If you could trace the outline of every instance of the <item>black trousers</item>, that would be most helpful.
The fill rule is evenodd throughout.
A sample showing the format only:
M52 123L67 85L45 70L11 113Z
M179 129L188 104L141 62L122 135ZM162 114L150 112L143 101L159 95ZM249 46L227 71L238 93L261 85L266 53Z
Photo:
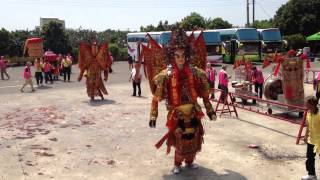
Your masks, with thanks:
M208 78L208 82L210 86L211 97L210 98L214 99L215 97L213 88L214 90L215 87L215 81L210 81Z
M315 159L316 153L313 152L314 146L314 145L308 143L307 146L307 151L306 155L307 159L305 163L306 167L307 172L308 170L308 175L316 175L315 170Z
M66 81L67 77L69 82L70 81L71 67L64 67L63 70L64 77L64 81Z
M42 72L35 72L35 76L37 84L38 85L43 83L43 76Z
M45 74L45 83L49 83L47 82L50 81L52 85L53 81L53 79L51 71L47 72Z
M256 83L255 84L255 91L259 96L259 98L262 98L263 92L263 82L262 84Z
M140 87L141 82L135 82L133 79L132 83L133 87L133 96L136 96L136 87L138 87L138 95L141 96L141 85Z
M320 92L316 92L316 97L319 104Z
M220 89L222 90L221 93L221 101L224 102L225 100L226 98L227 100L228 92L228 87L220 84Z

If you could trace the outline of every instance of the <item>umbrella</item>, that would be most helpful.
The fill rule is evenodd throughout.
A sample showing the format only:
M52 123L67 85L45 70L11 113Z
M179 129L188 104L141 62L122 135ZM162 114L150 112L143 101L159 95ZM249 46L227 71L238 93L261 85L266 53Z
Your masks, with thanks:
M51 51L46 51L44 55L45 60L48 60L50 62L56 61L56 60L58 56L58 55L54 53Z
M307 37L306 40L309 41L320 41L320 32L317 33Z

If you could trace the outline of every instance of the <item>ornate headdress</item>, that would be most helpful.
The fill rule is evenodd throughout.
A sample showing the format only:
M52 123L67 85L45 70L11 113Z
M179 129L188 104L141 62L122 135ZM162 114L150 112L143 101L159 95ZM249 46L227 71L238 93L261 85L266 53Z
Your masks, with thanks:
M168 44L165 48L165 51L167 63L170 63L174 58L174 52L179 49L183 49L185 52L185 57L187 61L190 59L191 53L191 45L190 40L186 33L183 29L179 28L177 29L173 29L171 34L171 38Z

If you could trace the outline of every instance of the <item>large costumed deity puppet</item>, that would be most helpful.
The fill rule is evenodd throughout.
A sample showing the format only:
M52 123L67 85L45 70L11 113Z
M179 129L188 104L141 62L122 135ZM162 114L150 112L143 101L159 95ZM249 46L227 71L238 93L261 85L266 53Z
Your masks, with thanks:
M276 64L272 76L266 79L264 90L265 98L273 100L278 100L287 104L298 106L304 106L304 90L303 79L304 69L303 65L306 61L306 69L310 68L310 61L306 55L304 54L298 57L296 55L296 51L291 50L285 55L279 55L275 54L273 60ZM269 64L269 60L265 58L263 67L267 67Z
M104 80L107 81L108 77L109 69L112 63L109 54L108 43L104 43L99 46L95 41L91 43L80 43L79 50L79 56L78 58L79 62L80 74L78 78L80 82L85 73L86 80L87 94L93 101L95 96L100 96L102 100L104 99L103 94L108 94L103 82L102 77L102 71L104 75Z
M199 167L193 163L196 153L200 151L203 141L204 130L201 121L204 115L200 106L197 101L198 98L202 98L207 114L211 120L216 119L216 115L212 106L209 100L210 89L204 69L206 65L206 50L202 33L197 38L192 34L188 37L182 29L172 30L171 39L168 45L163 48L149 35L149 42L148 46L142 45L142 54L144 61L144 69L153 95L149 126L153 128L156 126L156 120L158 116L158 102L165 99L168 112L166 125L168 129L168 133L155 145L159 149L165 141L167 148L167 153L169 153L172 146L175 148L174 166L173 173L180 173L182 162L185 161L187 167L194 168Z

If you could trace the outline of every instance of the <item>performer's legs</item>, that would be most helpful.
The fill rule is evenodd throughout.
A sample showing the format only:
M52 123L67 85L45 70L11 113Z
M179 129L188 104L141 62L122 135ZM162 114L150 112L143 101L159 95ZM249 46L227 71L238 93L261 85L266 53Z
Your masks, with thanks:
M104 99L102 92L98 89L99 96L100 96L103 101Z
M48 72L46 72L45 75L45 81L46 85L48 81L49 76L48 78Z
M8 81L10 78L10 77L6 70L7 69L4 69L4 73L7 77Z
M90 95L92 102L94 99L94 92L95 88L94 90L94 84L91 84L91 87L88 88L90 88L89 93L90 91Z
M1 72L1 79L4 80L4 70L2 69L0 70Z
M263 84L259 84L259 97L262 98L263 92Z
M67 79L68 77L68 82L70 82L70 77L71 71L71 67L68 67L67 70L67 77L68 75Z
M134 80L132 82L133 88L133 92L132 96L136 96L136 84Z
M52 73L50 72L48 72L48 77L52 85L53 82Z
M28 83L28 81L26 79L23 85L20 90L22 93L23 91L23 90Z
M174 159L174 165L177 166L181 166L183 161L183 157L180 155L179 154L176 150L175 152Z
M185 158L185 162L187 167L193 169L198 169L199 167L197 164L193 163L195 158L196 154L192 154L194 155L189 155L189 156Z
M141 82L137 83L138 89L138 94L140 98L141 95L141 83L139 83Z
M39 86L40 80L39 72L36 72L35 75L37 85Z
M31 78L27 80L29 85L31 86L31 90L34 91L36 90L34 89L32 79Z
M212 81L210 83L211 92L211 96L210 99L214 99L215 97L214 91L215 83L216 82Z
M63 70L64 82L66 82L66 76L67 76L66 72L66 68L64 66Z
M40 80L40 84L44 83L43 82L44 76L43 78L43 73L41 72L39 72Z
M307 151L306 155L307 159L305 163L306 167L307 172L308 170L308 175L316 175L315 168L315 157L316 153L313 152L314 146L314 145L308 143L307 146Z
M223 99L221 99L223 103L227 98L228 92L228 87L224 86L225 85L221 85L220 84L221 88L222 92L221 90L222 95L221 98Z

